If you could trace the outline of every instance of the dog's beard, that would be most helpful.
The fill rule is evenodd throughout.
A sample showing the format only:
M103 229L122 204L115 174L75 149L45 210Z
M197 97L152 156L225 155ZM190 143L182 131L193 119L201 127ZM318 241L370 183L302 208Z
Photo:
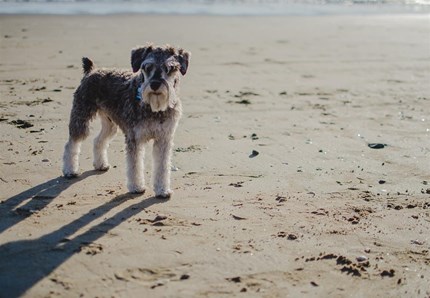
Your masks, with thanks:
M163 93L152 93L152 92L148 94L148 100L152 111L154 112L158 112L167 110L169 103L167 94Z
M143 96L143 100L145 103L150 105L152 112L160 112L165 111L168 109L169 105L169 91L167 87L166 86L162 86L155 92L148 86L144 89Z

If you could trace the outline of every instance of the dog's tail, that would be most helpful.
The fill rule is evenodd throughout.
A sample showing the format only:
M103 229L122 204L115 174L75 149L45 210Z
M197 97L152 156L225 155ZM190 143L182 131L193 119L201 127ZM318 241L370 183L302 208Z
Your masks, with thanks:
M85 57L83 57L82 60L82 65L84 74L86 75L93 69L94 65L94 64L89 58Z

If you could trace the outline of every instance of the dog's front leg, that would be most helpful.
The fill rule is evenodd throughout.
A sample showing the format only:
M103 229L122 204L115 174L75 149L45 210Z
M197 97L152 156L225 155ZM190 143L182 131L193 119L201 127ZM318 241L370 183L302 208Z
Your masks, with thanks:
M170 188L170 180L171 166L170 162L172 146L172 142L170 138L169 139L165 139L156 139L153 146L154 180L154 191L157 197L162 198L168 198L171 196L172 192Z
M137 142L135 138L127 136L126 139L127 168L128 186L128 190L132 193L145 193L144 168L144 147L141 142Z

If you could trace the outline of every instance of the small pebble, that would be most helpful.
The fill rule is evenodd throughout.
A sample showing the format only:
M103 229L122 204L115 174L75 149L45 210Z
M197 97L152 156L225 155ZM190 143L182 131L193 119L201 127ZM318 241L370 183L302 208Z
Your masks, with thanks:
M411 240L411 243L414 244L418 245L422 245L425 243L423 241L417 240Z
M372 149L382 149L386 147L387 146L386 144L378 143L371 143L367 145L369 146L368 147Z
M255 157L259 155L259 152L255 150L252 150L252 153L248 156L251 158Z
M239 283L242 281L241 278L242 277L236 276L238 277L226 278L227 280L232 282Z
M289 234L287 238L289 240L296 240L298 238L297 235L293 234Z
M151 221L153 222L157 222L162 221L168 218L167 217L167 216L162 215L158 215Z
M355 259L359 262L364 262L368 260L369 259L365 256L360 256Z

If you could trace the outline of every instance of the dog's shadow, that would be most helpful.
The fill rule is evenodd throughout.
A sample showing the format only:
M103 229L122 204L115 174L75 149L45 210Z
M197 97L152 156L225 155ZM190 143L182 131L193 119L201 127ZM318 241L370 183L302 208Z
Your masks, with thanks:
M98 175L104 172L102 172L93 170L85 172L81 175L73 179L67 179L63 177L57 177L24 191L7 199L0 204L0 215L2 220L0 222L0 233L10 228L34 213L43 209L64 191L74 184L83 180L91 176Z
M0 297L19 297L42 279L47 276L72 256L80 251L84 247L89 245L123 222L147 208L155 204L166 202L166 200L161 200L154 197L143 200L131 205L99 223L83 233L73 237L75 233L95 220L102 217L110 211L130 199L136 198L140 195L124 194L116 197L104 204L90 210L86 214L54 231L35 239L14 241L0 245ZM0 233L18 223L27 217L32 215L31 211L36 205L38 210L45 207L63 191L73 184L99 172L90 171L73 180L66 180L62 178L53 179L30 189L8 199L0 205L1 216ZM24 211L16 211L16 207L29 198L31 199L20 208ZM10 212L19 212L10 217ZM13 218L5 221L5 216ZM49 192L49 196L44 195Z

